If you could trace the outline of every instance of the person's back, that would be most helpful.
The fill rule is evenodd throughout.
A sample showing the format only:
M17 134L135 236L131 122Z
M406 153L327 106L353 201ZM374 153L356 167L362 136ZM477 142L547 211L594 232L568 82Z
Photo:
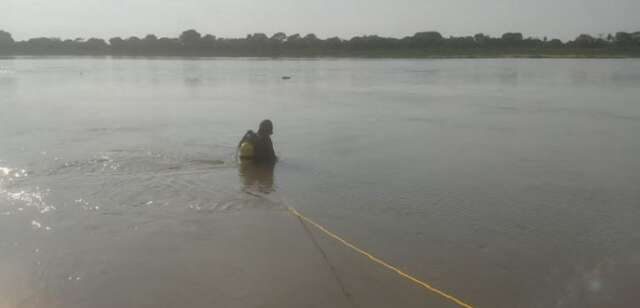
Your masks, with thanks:
M252 160L258 162L275 162L277 159L270 136L273 134L273 123L269 120L265 120L260 123L259 128L257 133L250 131L247 132L239 143L238 149L240 153L240 158L244 160Z

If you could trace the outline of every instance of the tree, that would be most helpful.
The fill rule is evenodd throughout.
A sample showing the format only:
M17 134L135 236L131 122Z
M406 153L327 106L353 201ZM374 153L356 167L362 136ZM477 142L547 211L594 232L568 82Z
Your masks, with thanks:
M413 46L420 47L433 47L438 46L442 43L443 39L442 35L438 32L434 31L427 31L425 32L419 32L415 33L411 40Z
M191 29L192 30L187 30L182 33L179 38L180 42L184 45L187 46L197 46L200 41L202 35L195 30Z
M432 41L436 41L441 40L443 39L442 35L438 32L434 31L429 31L425 32L418 32L414 34L413 38L417 40Z
M253 55L264 55L265 51L269 39L267 35L263 33L256 33L247 35L246 40L246 46L249 47L244 49Z
M319 45L320 41L316 35L312 33L305 35L303 39L305 46L311 48L316 47Z
M283 43L287 38L286 34L283 32L278 32L274 34L273 34L271 38L269 39L271 40L279 43Z
M523 36L522 33L510 32L506 33L505 32L502 36L502 40L507 41L521 41L523 40Z
M20 53L31 54L55 55L60 54L76 54L83 53L81 46L84 43L70 40L63 41L58 38L49 38L41 37L39 38L34 38L21 42L16 42L14 45L14 50Z
M325 40L325 46L330 49L340 49L342 46L343 42L340 38L336 37L332 37Z
M480 46L485 45L490 38L490 37L485 35L482 33L478 33L474 35L474 41Z
M0 31L0 52L4 51L2 50L7 50L12 47L15 42L12 37L12 35L8 32L1 30Z
M546 42L544 46L550 48L562 48L564 44L563 43L561 40L557 39L553 39L547 42Z
M470 49L475 47L476 46L476 42L474 38L475 37L468 36L466 37L451 37L445 41L445 46L456 49Z
M148 34L143 40L147 43L152 43L157 41L158 40L157 36L152 34Z
M88 40L83 44L83 49L92 53L102 53L106 52L109 46L103 39L93 38L92 38Z
M586 48L595 47L596 40L590 35L588 34L581 34L573 41L573 45L574 45L579 48Z
M216 36L210 34L206 34L208 35L203 36L201 40L201 44L203 48L204 49L208 50L212 50L215 48L216 42Z
M268 40L268 36L266 34L262 33L253 33L255 34L251 34L247 35L247 40L250 40L259 42L263 42Z
M296 33L296 34L291 35L287 37L287 41L296 41L301 39L301 38L300 34Z
M143 41L137 37L136 36L132 36L125 40L125 49L126 53L133 54L140 54L143 49Z
M640 54L640 32L627 33L623 32L595 37L587 34L582 34L572 41L565 43L557 39L523 37L522 33L514 32L506 32L499 38L493 38L480 32L472 36L450 36L446 38L436 31L417 32L413 35L402 38L384 37L373 35L355 36L348 40L335 37L322 40L313 34L304 35L296 34L288 36L282 32L275 33L270 37L263 33L252 33L243 38L217 38L212 35L202 35L193 29L182 32L178 38L159 38L152 34L148 34L142 39L135 37L124 39L117 37L111 38L108 43L99 38L83 39L32 38L27 41L14 41L10 33L0 30L0 53L68 55L83 54L177 55L277 56L284 55L333 55L337 54L368 55L397 55L426 52L425 55L444 52L448 50L462 50L471 52L507 54L505 51L526 55L532 50L538 48L548 48L556 50L565 50L577 49L578 53L590 55L591 51L580 49L595 49L616 46L619 50L600 50L606 54L620 52L636 55Z
M508 32L503 34L501 38L502 42L505 47L519 47L522 45L523 37L522 33L514 32Z
M297 49L302 47L303 46L303 42L301 37L300 34L297 33L289 36L288 36L284 45L289 48L293 49Z
M161 54L168 55L174 54L178 53L181 47L182 47L181 42L177 39L163 37L159 39L158 38L157 47L157 52Z
M148 34L139 42L141 51L145 53L152 54L157 54L158 52L158 39L156 35L152 34Z
M112 52L118 53L122 53L125 49L125 42L122 38L118 37L115 37L110 39L109 38L109 42Z
M635 31L632 35L632 38L633 40L636 44L636 46L640 47L640 31L636 32Z
M544 43L545 42L537 38L528 37L530 38L525 39L521 42L521 46L523 47L530 48L538 48L543 46Z
M314 41L318 40L317 36L315 34L311 33L308 34L304 36L306 37L302 38L307 41Z
M621 47L627 47L633 44L632 36L630 33L622 32L617 32L615 35L615 44Z

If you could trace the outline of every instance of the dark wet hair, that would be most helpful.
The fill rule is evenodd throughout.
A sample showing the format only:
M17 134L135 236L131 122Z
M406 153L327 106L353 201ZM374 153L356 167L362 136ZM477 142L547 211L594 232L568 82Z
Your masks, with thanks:
M267 119L264 119L259 125L258 134L265 135L272 134L273 132L273 124L271 120Z

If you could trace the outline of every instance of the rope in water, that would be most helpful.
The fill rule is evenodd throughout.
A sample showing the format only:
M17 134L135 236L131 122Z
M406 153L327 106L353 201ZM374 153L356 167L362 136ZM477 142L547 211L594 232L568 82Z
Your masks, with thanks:
M462 307L469 308L474 308L471 305L466 303L461 300L438 289L425 282L424 282L388 263L359 248L317 223L305 216L301 214L293 207L288 207L288 211L299 218L315 227L332 238L349 248L367 257L372 261L390 270L394 271L401 276L418 285L431 292L433 292Z

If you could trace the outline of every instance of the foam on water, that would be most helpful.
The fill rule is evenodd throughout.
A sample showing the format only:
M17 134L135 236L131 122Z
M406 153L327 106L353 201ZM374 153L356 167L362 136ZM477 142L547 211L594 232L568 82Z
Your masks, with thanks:
M34 209L41 215L56 210L66 215L71 211L80 210L85 213L125 213L129 211L140 213L173 211L210 213L223 212L231 212L254 208L278 208L278 202L264 198L264 192L272 192L273 188L266 189L260 185L263 177L269 177L263 172L240 174L244 178L257 177L252 180L246 180L252 184L241 191L237 188L238 174L236 163L229 159L224 160L208 155L170 153L157 149L141 149L123 148L118 150L97 152L84 159L80 157L70 159L54 155L38 169L33 170L36 177L26 179L27 171L3 166L0 170L3 179L9 186L1 188L2 198L8 201L8 213L12 214L16 211ZM225 152L221 156L232 156ZM34 215L34 221L41 221Z

